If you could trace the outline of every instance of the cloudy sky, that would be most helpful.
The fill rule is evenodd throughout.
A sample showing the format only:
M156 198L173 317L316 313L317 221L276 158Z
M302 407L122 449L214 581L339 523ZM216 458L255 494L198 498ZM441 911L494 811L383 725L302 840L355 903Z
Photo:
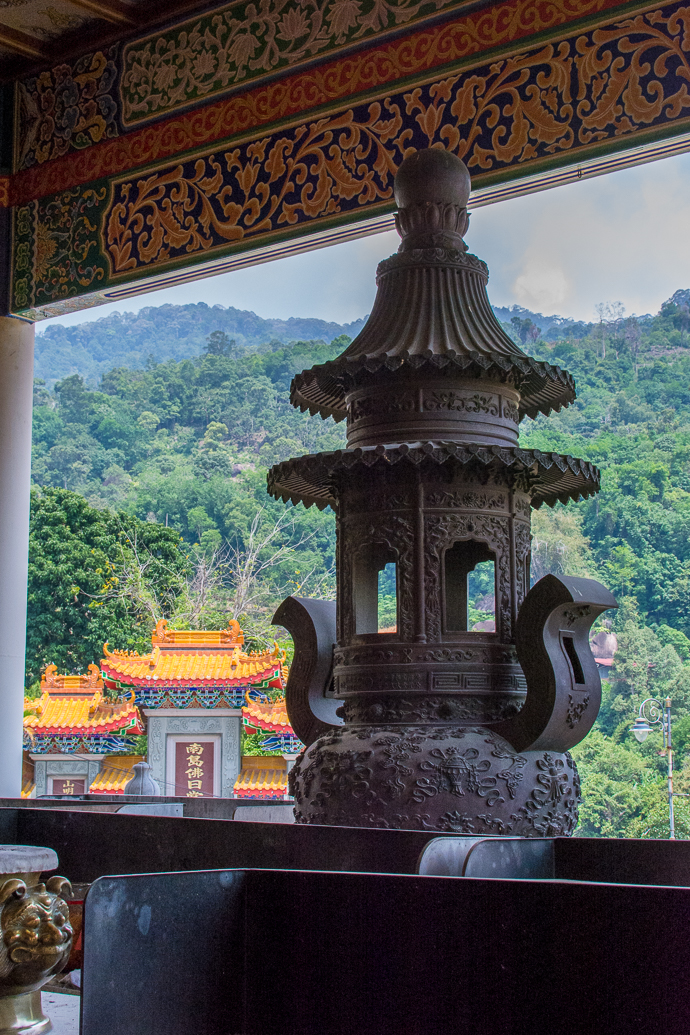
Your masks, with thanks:
M629 314L654 313L677 289L690 287L690 153L479 209L474 212L466 239L470 250L488 262L491 273L489 292L494 305L518 305L548 315L558 314L582 320L596 320L595 305L600 302L621 301ZM377 263L397 249L398 237L392 232L168 289L50 321L73 324L96 319L113 311L135 311L144 306L203 301L252 311L265 318L313 317L344 323L369 313L375 293L374 276Z

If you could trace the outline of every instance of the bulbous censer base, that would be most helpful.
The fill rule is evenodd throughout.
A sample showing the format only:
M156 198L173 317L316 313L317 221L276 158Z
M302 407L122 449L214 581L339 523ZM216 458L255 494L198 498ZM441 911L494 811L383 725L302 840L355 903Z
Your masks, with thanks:
M323 734L299 758L290 774L297 823L305 823L409 829L484 835L495 834L528 837L570 836L577 824L580 784L576 766L568 752L534 750L517 753L506 740L487 727L451 725L402 725L347 726Z

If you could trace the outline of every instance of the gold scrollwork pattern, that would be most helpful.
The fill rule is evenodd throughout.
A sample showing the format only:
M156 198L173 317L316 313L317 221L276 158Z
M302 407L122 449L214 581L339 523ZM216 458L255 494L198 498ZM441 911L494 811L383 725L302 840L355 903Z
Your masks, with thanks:
M240 247L258 246L280 235L305 232L393 209L392 177L409 150L436 145L454 151L467 162L477 185L511 168L538 169L576 153L579 157L627 141L632 144L664 128L690 124L690 8L672 4L481 66L251 140L247 143L207 146L199 156L168 163L143 173L121 175L30 202L33 234L15 234L14 311L81 294L137 273L209 258ZM78 214L74 229L68 224L73 210ZM100 144L107 151L116 141Z
M116 184L106 226L106 245L113 276L215 248L317 219L361 211L364 206L390 205L394 172L409 150L440 145L460 155L474 173L490 172L522 162L541 161L570 149L633 133L661 121L690 117L690 8L680 12L674 7L672 15L651 12L555 45L549 45L367 105L235 148Z
M395 111L387 119L380 104L371 104L367 121L357 124L351 111L338 118L324 120L272 140L267 138L219 155L213 154L116 187L106 223L106 246L113 276L174 257L212 250L218 245L338 213L352 201L358 207L392 197L392 180L396 167L393 155L383 143L400 132L401 114Z
M467 60L491 48L515 46L538 33L554 35L572 20L595 16L618 5L616 0L502 0L478 10L455 10L453 19L429 23L439 11L458 6L455 0L263 0L260 6L243 0L208 11L171 29L61 63L19 83L21 112L16 169L27 169L159 120L206 101L221 98L241 85L245 88L282 69L291 72L294 83L288 93L302 92L313 104L323 103L314 95L320 82L333 100L437 67ZM364 60L343 55L364 41L370 44ZM321 57L321 72L300 76L301 67ZM404 24L410 27L403 39L385 37Z

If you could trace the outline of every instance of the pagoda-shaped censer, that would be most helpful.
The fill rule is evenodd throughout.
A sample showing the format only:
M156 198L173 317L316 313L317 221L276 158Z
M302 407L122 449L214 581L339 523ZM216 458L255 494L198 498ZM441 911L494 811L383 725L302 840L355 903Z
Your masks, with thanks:
M588 462L519 447L518 426L522 417L558 410L576 397L569 373L526 356L502 330L487 298L488 266L467 251L463 238L468 225L469 174L460 159L439 149L416 152L404 161L394 181L401 249L377 268L378 293L371 316L360 334L339 358L303 372L293 380L291 399L301 409L347 421L347 449L278 463L269 473L269 492L286 500L333 507L337 516L337 610L327 602L288 598L274 617L294 634L296 652L286 694L291 723L307 746L291 773L298 822L537 836L572 833L577 821L580 782L568 749L584 737L596 719L602 690L587 636L595 617L616 602L604 587L591 580L545 577L529 592L531 508L586 497L599 490L599 471ZM486 562L493 575L495 624L468 619L468 577ZM385 588L396 612L382 620L380 598Z

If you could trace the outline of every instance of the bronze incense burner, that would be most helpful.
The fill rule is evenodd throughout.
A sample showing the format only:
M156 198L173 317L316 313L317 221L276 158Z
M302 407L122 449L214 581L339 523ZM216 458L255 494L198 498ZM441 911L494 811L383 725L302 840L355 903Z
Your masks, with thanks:
M340 357L295 376L290 399L299 408L347 422L347 449L285 461L269 472L269 492L285 500L333 507L337 517L337 609L329 602L287 598L273 619L291 631L297 649L286 693L291 724L307 746L291 772L297 822L536 836L571 834L577 821L580 782L568 749L587 735L600 704L600 679L587 636L596 615L616 604L608 590L592 580L545 577L530 592L530 508L585 497L599 491L599 472L591 463L519 447L518 426L521 418L560 409L575 399L574 381L565 370L527 357L503 330L492 312L486 291L488 267L465 246L470 178L464 163L445 151L432 149L411 154L401 165L394 184L401 246L377 271L378 294L368 323ZM468 578L487 561L493 570L494 625L469 620ZM382 626L380 600L383 575L394 588L395 618Z

